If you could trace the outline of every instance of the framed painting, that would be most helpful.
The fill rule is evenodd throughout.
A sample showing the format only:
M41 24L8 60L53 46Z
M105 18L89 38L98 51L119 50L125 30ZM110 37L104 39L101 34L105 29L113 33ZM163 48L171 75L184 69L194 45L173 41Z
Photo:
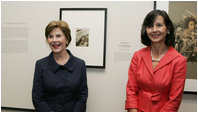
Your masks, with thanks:
M71 42L68 48L74 55L82 59L86 62L86 67L89 68L105 68L106 45L106 30L107 12L107 8L60 8L60 20L62 20L66 21L69 25L71 32L72 41Z
M185 86L184 91L184 93L197 93L197 2L195 1L158 1L154 4L156 4L155 8L158 9L165 10L169 15L174 25L175 31L175 46L174 48L187 59L187 74Z

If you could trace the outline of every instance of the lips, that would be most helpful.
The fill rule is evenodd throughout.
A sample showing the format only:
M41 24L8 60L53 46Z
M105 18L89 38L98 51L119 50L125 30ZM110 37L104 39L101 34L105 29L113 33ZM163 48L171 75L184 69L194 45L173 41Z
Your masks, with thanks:
M159 34L152 34L151 36L154 38L157 38L161 35Z
M52 44L52 47L56 49L59 48L60 44Z

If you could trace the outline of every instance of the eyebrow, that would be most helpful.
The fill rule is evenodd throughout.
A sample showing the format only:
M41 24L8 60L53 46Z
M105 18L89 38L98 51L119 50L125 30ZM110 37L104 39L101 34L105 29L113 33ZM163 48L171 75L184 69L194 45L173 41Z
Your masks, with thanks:
M159 24L163 25L165 23L158 22L155 24Z

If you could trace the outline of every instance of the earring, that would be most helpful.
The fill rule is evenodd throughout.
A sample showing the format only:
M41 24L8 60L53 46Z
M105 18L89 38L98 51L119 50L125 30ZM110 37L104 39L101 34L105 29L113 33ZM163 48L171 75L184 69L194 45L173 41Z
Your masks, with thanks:
M167 30L167 34L170 34L169 30L168 32Z

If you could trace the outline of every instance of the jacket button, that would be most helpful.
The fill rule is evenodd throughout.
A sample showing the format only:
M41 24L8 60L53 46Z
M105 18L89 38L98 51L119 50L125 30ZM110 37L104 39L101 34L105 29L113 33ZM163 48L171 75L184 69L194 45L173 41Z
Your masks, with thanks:
M64 106L62 105L64 104L59 104L60 107Z

